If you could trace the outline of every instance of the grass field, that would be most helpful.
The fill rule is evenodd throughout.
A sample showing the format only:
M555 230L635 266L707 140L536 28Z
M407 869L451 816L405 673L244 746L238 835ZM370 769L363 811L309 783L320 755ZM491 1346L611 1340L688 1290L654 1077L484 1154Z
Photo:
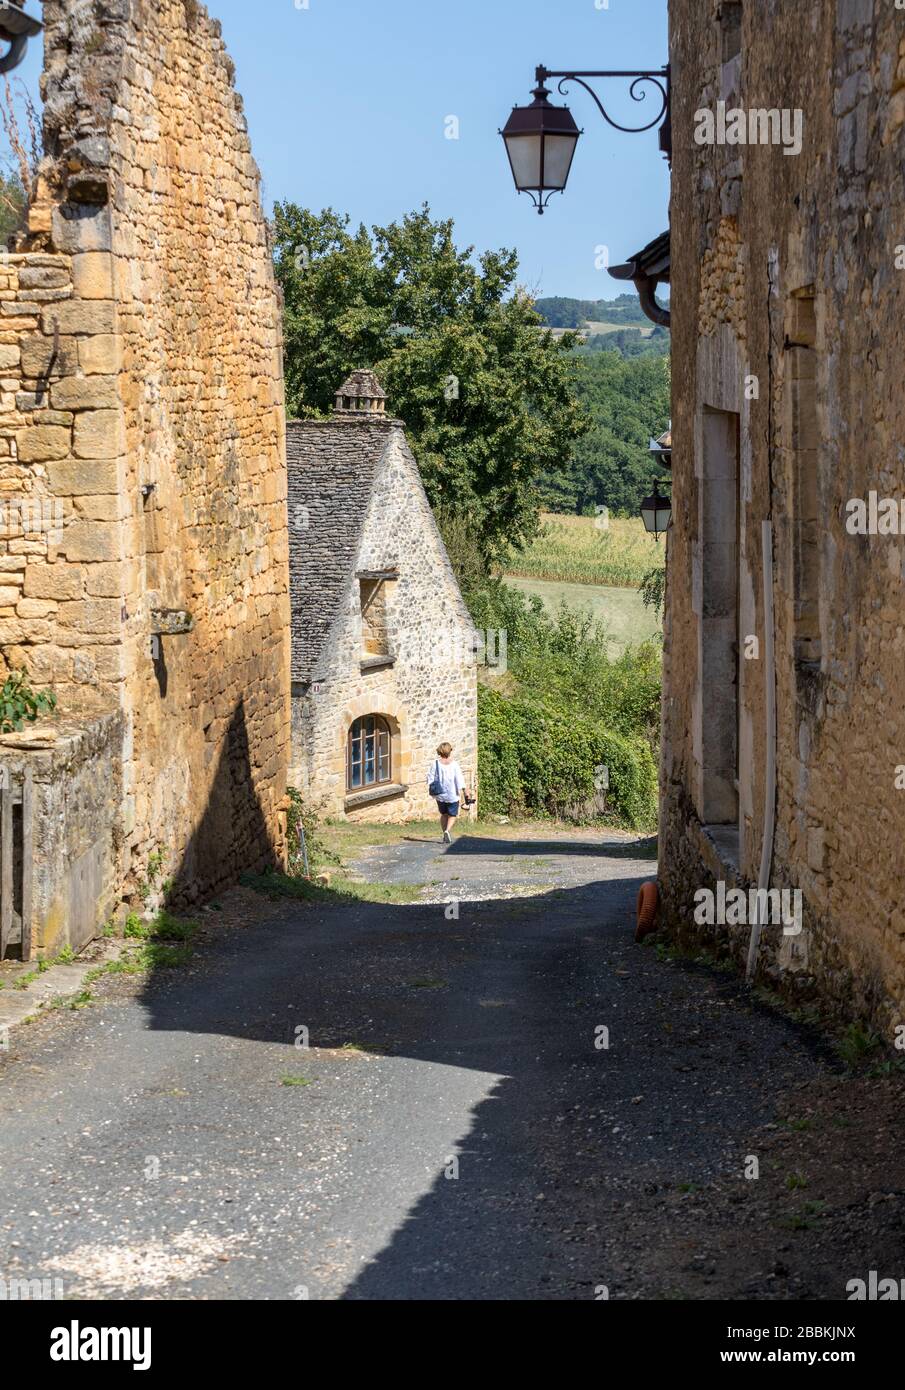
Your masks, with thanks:
M591 336L606 335L629 329L637 329L644 338L650 337L654 332L656 325L646 320L642 323L616 323L605 321L588 321L585 326L589 331Z
M618 656L627 646L644 641L662 631L662 620L652 609L645 606L637 589L612 586L579 585L561 582L507 576L506 583L526 594L536 594L543 602L548 612L554 615L563 601L572 609L589 609L595 619L606 626L611 656Z
M506 573L513 576L582 585L609 585L638 589L647 571L664 563L664 542L656 543L645 531L641 518L611 519L607 529L601 529L598 518L544 514L542 533L532 545L512 558Z

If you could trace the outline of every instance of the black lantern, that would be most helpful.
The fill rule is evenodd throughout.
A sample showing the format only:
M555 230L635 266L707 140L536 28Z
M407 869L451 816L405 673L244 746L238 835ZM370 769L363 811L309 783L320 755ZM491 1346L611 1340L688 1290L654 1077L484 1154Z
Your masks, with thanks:
M0 6L0 41L9 45L5 53L0 56L0 74L11 71L21 63L24 57L29 38L34 37L42 31L42 23L32 18L22 8L22 0L9 0Z
M654 536L655 540L659 541L660 536L666 532L671 520L671 502L669 498L661 495L659 489L659 482L655 482L653 494L642 502L641 509L641 515L646 531Z
M549 92L542 82L533 92L535 101L528 107L514 107L504 130L500 132L504 140L517 191L529 194L541 215L553 193L565 190L580 131L567 106L554 106L548 100Z

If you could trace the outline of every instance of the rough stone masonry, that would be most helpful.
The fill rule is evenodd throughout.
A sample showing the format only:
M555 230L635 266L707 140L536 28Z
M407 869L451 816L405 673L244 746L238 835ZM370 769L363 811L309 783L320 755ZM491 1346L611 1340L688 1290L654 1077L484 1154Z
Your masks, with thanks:
M26 234L0 264L0 484L6 506L0 544L0 646L7 667L25 667L36 685L53 687L66 715L115 715L123 782L108 789L116 811L110 846L119 898L138 889L152 859L174 898L192 900L235 878L239 870L280 861L289 732L289 636L285 445L280 315L255 164L220 27L195 0L45 0L44 155Z
M668 917L692 934L695 891L723 883L748 887L759 879L768 804L767 643L762 522L772 525L777 707L775 834L767 843L771 886L802 892L804 930L796 937L771 926L762 939L761 975L876 1022L888 1042L905 1014L905 899L901 859L905 831L905 535L852 535L844 523L850 500L902 496L905 485L905 394L902 389L905 310L905 10L883 0L743 0L670 0L674 157L672 208L673 504L665 642L661 876ZM699 111L786 111L801 117L802 149L792 158L782 144L701 143L694 136ZM704 934L744 960L750 928L722 923Z

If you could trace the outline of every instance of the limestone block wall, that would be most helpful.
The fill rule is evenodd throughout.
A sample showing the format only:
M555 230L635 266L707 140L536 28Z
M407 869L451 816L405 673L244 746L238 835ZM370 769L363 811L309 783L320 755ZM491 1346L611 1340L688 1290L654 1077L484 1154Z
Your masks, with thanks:
M45 156L27 235L0 271L0 490L46 499L61 526L41 536L9 535L0 555L0 646L8 665L25 665L38 683L53 685L66 713L114 708L123 714L123 894L135 891L151 853L162 854L174 898L192 899L281 856L289 726L288 556L280 312L246 124L218 24L192 0L45 0ZM190 632L152 642L156 612L176 609L191 615Z
M27 667L36 683L52 685L61 695L82 686L94 693L103 685L109 690L119 671L120 606L110 599L111 570L84 567L101 538L88 540L94 523L120 514L116 463L98 456L99 431L118 410L115 377L98 371L97 335L85 329L112 326L112 304L109 300L78 320L80 306L73 298L73 276L84 272L69 256L35 253L7 255L0 260L0 501L0 644L7 667Z
M905 535L849 535L844 522L850 499L905 496L905 404L898 367L905 350L905 272L898 257L905 195L902 148L905 119L905 14L875 0L844 0L803 9L791 0L744 4L741 51L726 61L716 0L670 0L675 150L672 214L673 454L674 489L666 625L663 745L661 878L668 919L688 935L715 934L692 923L693 892L718 880L748 885L756 880L761 856L766 758L762 520L770 519L774 536L778 739L778 779L772 884L802 891L805 929L797 942L769 930L761 957L764 975L804 993L816 990L841 1010L873 1019L884 1031L905 1014L905 914L900 849L905 831L903 668L905 653ZM738 695L737 825L707 828L699 790L711 709L721 690L702 678L708 587L703 520L715 490L704 460L706 420L716 410L738 421L737 638L758 637L761 654L740 661ZM731 107L799 109L803 117L803 152L792 157L775 145L698 146L693 137L695 112L721 100ZM742 960L749 932L723 928L714 933Z
M31 955L56 956L65 945L77 951L96 934L98 925L113 915L120 898L122 833L120 821L121 755L123 740L123 715L114 713L87 719L58 721L53 746L41 748L0 747L0 783L16 802L10 822L13 838L11 887L13 904L8 954L22 956L23 934L30 937ZM22 795L26 777L30 783L29 797Z
M406 795L349 810L350 818L386 822L424 818L436 814L435 804L427 793L426 772L440 742L450 741L467 777L475 775L477 756L477 670L473 654L473 630L421 484L416 465L400 431L395 431L377 474L354 569L328 642L325 676L318 693L296 687L293 702L293 779L309 801L331 816L346 816L346 752L349 729L355 720L367 714L383 714L394 732L394 780L409 786ZM392 667L362 672L363 636L357 572L397 570L399 579L387 584L386 613Z

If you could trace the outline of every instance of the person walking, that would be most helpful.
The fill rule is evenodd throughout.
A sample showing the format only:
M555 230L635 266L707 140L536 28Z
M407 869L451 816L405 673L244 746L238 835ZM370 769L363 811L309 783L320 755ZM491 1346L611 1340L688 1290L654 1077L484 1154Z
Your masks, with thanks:
M437 757L428 769L427 778L429 794L436 800L441 819L442 839L445 844L451 843L451 829L459 813L461 796L465 789L465 781L459 763L452 758L453 749L451 743L443 742L437 747Z

